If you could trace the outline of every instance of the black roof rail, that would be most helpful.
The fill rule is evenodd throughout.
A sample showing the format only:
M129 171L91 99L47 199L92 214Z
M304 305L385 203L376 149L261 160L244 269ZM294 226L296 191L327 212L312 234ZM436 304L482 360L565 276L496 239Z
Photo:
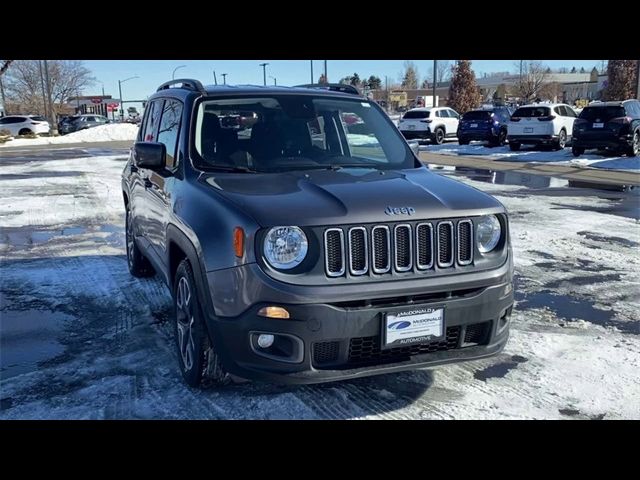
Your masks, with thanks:
M360 96L361 94L355 86L348 84L306 84L302 85L298 85L295 87L302 88L311 88L322 89L339 92L352 94Z
M201 82L197 80L193 79L173 79L175 80L168 81L162 84L158 87L157 91L168 89L173 85L181 84L180 88L184 88L195 91L205 94L206 92Z

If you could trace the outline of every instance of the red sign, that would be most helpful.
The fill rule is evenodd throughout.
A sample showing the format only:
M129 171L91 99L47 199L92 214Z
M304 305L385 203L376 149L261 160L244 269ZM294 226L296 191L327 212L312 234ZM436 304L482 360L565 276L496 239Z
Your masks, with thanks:
M119 104L117 103L110 103L109 102L108 107L114 108L117 108Z
M116 111L117 109L117 104L109 104L107 107L107 111L110 112Z
M95 104L99 104L102 103L102 99L100 98L91 98L91 102Z

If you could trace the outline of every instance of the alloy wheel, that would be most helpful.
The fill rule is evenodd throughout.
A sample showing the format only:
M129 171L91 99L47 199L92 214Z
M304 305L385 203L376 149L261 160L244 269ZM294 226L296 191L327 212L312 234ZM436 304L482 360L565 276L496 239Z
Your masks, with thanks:
M193 329L194 321L192 296L189 284L185 277L181 277L179 281L176 296L176 305L178 344L180 353L185 370L188 371L194 366L195 346L193 336Z

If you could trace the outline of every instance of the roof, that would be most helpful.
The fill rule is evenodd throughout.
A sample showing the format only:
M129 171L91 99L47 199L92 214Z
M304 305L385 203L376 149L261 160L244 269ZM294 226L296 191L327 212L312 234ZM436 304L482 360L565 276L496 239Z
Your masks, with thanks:
M449 107L440 106L436 106L434 107L420 107L412 108L409 110L407 111L430 111L433 109L438 109L447 108Z
M630 99L630 100L621 101L617 101L597 102L591 103L586 107L609 107L622 106L622 104L628 101L632 100L634 99Z
M199 81L192 79L177 79L162 84L158 89L149 99L158 96L174 95L178 97L181 97L193 92L197 92L205 95L218 96L222 96L244 94L257 95L304 94L308 95L337 97L348 98L366 98L361 95L356 95L353 93L345 93L319 85L309 86L305 85L292 87L284 86L235 85L202 85ZM344 87L352 90L357 91L354 87L348 86L330 85L336 87ZM173 85L180 85L178 88Z
M535 103L523 105L522 105L517 108L525 108L532 107L530 108L541 107L551 107L549 108L555 107L560 105L564 105L566 106L567 104L559 102L555 103L549 102L550 103L544 102L538 102L540 103Z

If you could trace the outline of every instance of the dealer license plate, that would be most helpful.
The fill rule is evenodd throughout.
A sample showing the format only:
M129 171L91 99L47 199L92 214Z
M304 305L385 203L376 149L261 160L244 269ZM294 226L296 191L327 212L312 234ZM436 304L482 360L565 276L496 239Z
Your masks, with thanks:
M408 128L409 130L413 130L415 129L415 125L409 125Z
M472 128L477 128L478 126L478 124L476 123L471 123L470 126Z
M384 339L382 348L389 348L400 347L420 343L426 343L439 340L444 336L444 308L418 308L404 312L390 313L386 314L384 320Z
M604 123L593 123L593 128L602 128L604 127Z
M533 132L533 128L524 128L524 133L531 133Z

